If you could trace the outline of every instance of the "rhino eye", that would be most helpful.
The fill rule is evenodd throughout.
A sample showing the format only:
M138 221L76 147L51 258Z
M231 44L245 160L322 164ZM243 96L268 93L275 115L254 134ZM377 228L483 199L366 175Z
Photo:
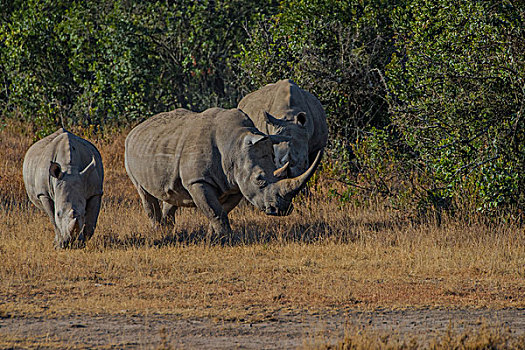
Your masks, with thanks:
M265 187L267 184L267 182L264 176L265 175L260 174L256 177L255 181L258 187L259 186L261 188Z
M62 211L60 210L58 211L57 212L57 216L60 217L62 216Z

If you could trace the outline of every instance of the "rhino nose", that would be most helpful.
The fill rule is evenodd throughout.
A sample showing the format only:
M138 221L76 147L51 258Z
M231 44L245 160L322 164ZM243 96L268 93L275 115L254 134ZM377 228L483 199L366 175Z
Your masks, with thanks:
M307 170L309 166L309 162L306 160L305 160L302 165L302 168L306 170L306 168Z
M293 210L293 205L291 204L289 204L286 208L282 209L281 208L277 208L274 206L268 206L265 211L266 215L275 216L286 216L290 214Z
M277 209L273 206L268 206L265 211L266 214L269 215L277 215Z

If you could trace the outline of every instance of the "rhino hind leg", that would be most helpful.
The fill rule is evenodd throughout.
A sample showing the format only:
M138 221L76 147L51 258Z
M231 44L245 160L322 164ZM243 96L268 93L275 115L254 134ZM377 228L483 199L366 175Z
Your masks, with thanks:
M162 202L162 218L161 223L163 226L167 226L170 227L174 226L175 222L174 214L175 214L177 207L177 206L170 204L166 202Z
M160 207L159 200L146 191L140 186L136 186L143 205L143 207L152 224L154 227L159 224L161 224L162 213Z

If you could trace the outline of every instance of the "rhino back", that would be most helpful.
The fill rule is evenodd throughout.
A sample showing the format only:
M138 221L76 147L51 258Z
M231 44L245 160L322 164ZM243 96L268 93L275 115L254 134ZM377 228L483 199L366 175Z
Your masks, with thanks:
M178 205L183 205L190 197L186 189L191 184L202 181L214 184L222 190L226 190L231 186L228 182L228 175L224 171L221 152L225 129L232 136L232 126L223 127L219 116L225 110L214 108L201 113L196 113L181 109L156 115L134 128L126 138L126 168L134 183L139 185L153 196L167 202Z
M258 129L267 134L273 132L269 128L264 115L265 110L266 111L277 117L281 117L276 114L277 111L287 110L283 106L287 98L282 98L276 101L277 91L279 87L275 84L268 84L260 89L250 93L243 98L238 104L238 108L248 115Z
M98 194L102 194L103 180L103 171L102 160L100 154L94 145L62 128L60 128L54 133L33 144L26 153L23 165L23 177L27 192L31 200L35 205L39 206L41 202L37 199L39 195L45 195L54 200L54 194L53 183L49 174L49 167L51 161L59 163L64 171L77 170L79 171L83 169L91 162L94 156L96 163L96 171L90 173L89 177L85 179L86 187L86 198Z
M238 108L247 114L253 121L257 128L266 133L274 134L275 132L271 126L267 124L264 114L265 111L280 119L290 119L300 112L306 112L307 120L306 126L309 137L309 149L310 153L315 153L326 145L328 134L325 112L319 100L312 94L302 89L289 79L285 79L272 84L268 84L260 89L245 96L239 103Z

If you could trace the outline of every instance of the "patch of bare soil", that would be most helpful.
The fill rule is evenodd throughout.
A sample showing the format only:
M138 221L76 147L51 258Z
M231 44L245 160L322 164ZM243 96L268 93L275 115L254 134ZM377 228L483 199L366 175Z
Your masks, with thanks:
M163 315L72 316L57 318L13 318L5 317L0 320L0 348L18 349L29 348L49 349L54 348L117 348L140 349L193 349L198 348L229 349L233 348L248 349L274 349L295 348L316 342L333 343L343 338L346 329L361 329L416 338L424 342L442 334L452 325L455 331L474 330L484 326L505 328L517 336L523 336L525 332L525 309L512 308L499 310L483 309L418 309L366 311L348 310L328 314L302 313L278 313L261 322L248 323L202 319L181 319L175 316Z

